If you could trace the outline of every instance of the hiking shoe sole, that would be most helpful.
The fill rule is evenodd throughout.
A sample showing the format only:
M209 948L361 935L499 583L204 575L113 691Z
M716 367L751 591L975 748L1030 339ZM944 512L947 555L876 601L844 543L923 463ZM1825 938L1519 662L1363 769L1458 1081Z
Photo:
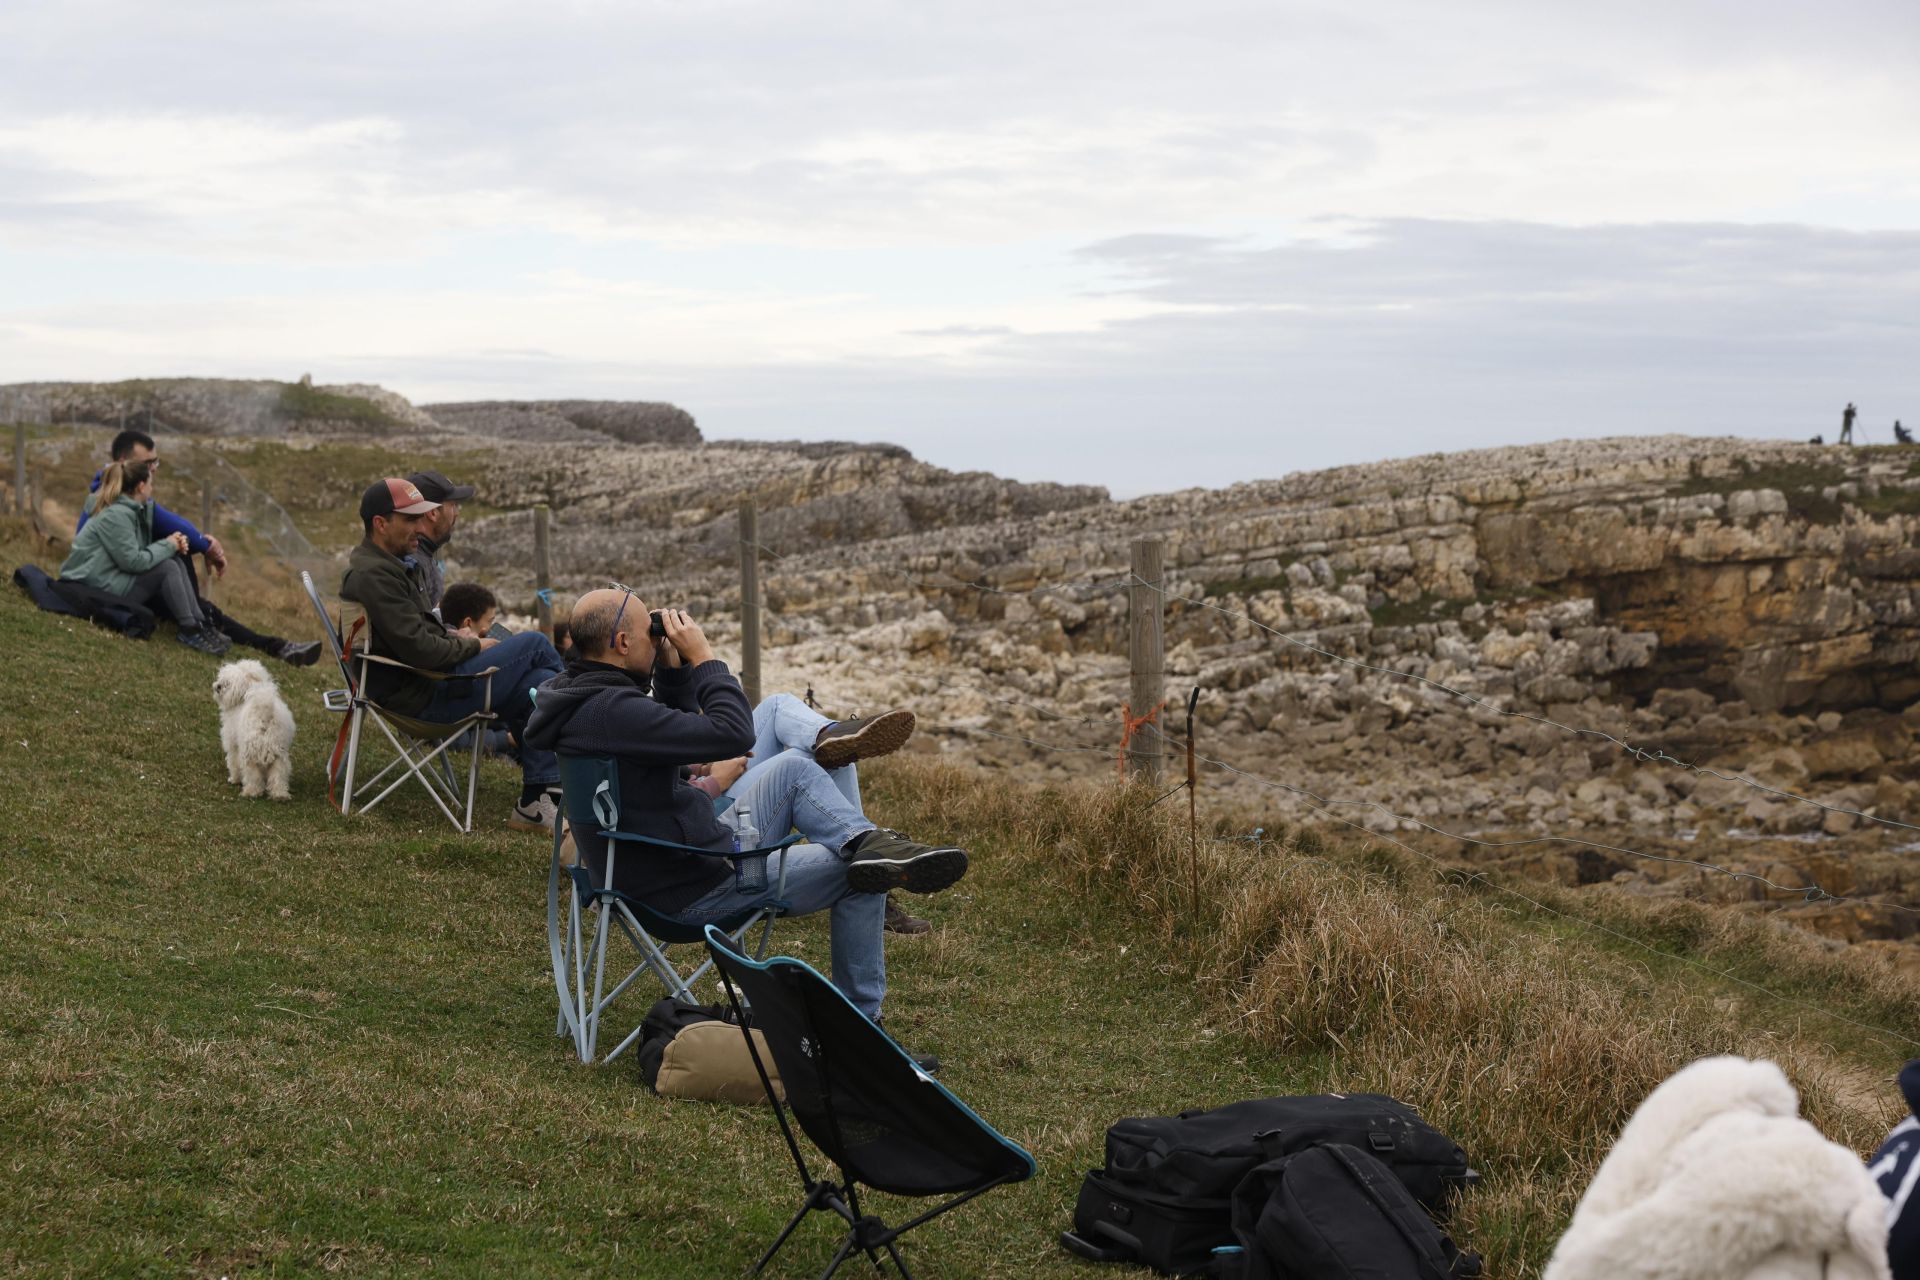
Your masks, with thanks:
M968 857L964 850L949 847L933 849L909 858L859 860L848 864L848 885L854 892L883 893L896 889L919 894L931 894L947 888L962 878L968 867Z
M835 769L857 761L895 752L905 745L915 728L915 716L910 711L894 710L876 717L856 731L838 736L830 736L815 746L814 759L822 769Z

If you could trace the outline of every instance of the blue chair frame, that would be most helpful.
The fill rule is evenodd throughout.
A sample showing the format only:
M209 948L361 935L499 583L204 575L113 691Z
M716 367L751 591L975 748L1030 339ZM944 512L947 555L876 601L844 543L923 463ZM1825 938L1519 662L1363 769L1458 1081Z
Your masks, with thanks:
M1031 1178L1038 1169L1031 1155L989 1125L921 1067L825 977L798 959L748 957L721 929L707 928L705 939L805 1191L803 1202L752 1270L759 1274L812 1212L831 1212L848 1228L820 1280L828 1280L857 1250L880 1271L882 1250L906 1280L913 1279L895 1243L904 1233L999 1186ZM896 1228L863 1211L856 1183L897 1195L949 1198ZM812 1176L787 1116L789 1111L816 1146L838 1167L838 1180ZM787 1105L774 1090L752 1030L760 1032L779 1072Z
M559 756L564 821L556 821L548 888L549 945L559 1006L555 1035L571 1036L581 1063L594 1062L604 1013L644 973L650 971L662 982L668 996L693 1002L693 987L714 964L710 957L685 974L665 955L668 944L702 942L706 926L686 923L662 914L632 895L611 887L622 848L634 844L733 860L737 876L742 866L777 854L777 865L765 897L719 922L724 935L737 946L755 925L762 926L755 955L765 955L775 919L789 911L785 896L787 849L804 838L795 833L767 846L733 853L721 853L618 830L620 805L618 761L610 757L577 757ZM605 871L600 884L580 857L567 858L568 830L593 832L605 843ZM615 932L624 933L639 953L640 963L607 990L605 973L609 940ZM609 1062L634 1044L642 1031L638 1025L599 1061ZM583 915L596 917L590 941L583 929Z

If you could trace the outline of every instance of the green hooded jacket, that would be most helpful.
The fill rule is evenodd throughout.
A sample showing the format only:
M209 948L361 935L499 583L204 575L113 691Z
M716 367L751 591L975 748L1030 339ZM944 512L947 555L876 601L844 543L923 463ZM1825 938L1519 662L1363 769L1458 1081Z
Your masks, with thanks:
M153 506L122 494L109 508L90 517L77 535L69 555L59 571L61 580L78 582L119 595L128 594L137 576L177 555L173 542L153 538Z

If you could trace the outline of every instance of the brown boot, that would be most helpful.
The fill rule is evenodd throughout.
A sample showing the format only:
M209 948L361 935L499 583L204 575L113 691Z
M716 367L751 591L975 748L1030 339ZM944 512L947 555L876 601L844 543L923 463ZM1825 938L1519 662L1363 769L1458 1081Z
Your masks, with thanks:
M814 759L822 769L835 769L854 762L899 750L912 734L915 724L914 714L904 710L891 710L876 716L855 718L839 721L820 731L814 749Z
M903 935L917 935L929 932L932 926L928 920L912 915L899 905L889 893L887 898L885 917L885 931Z

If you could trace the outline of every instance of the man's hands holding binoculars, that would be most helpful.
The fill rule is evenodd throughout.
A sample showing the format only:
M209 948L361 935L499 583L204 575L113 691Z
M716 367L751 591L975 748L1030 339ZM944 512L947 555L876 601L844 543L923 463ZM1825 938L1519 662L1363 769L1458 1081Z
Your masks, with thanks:
M684 610L662 609L650 614L650 633L656 646L658 659L669 667L696 666L714 659L714 651L700 627Z

